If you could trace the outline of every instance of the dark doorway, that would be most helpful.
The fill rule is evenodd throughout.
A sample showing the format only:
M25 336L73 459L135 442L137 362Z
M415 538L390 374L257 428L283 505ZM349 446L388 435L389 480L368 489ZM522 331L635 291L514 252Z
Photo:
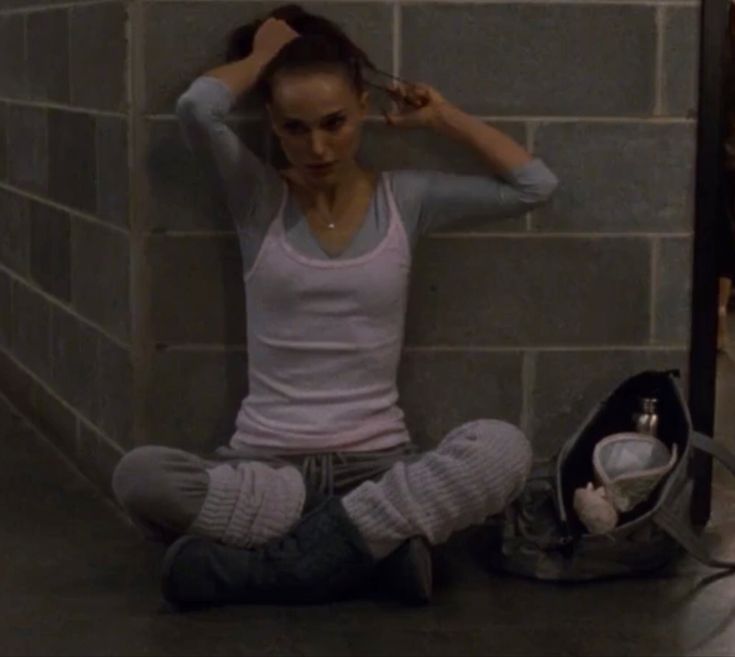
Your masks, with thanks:
M718 223L727 219L727 207L723 148L726 131L726 82L730 56L730 0L702 0L700 30L700 62L697 141L695 222L690 363L689 404L695 429L714 436L716 394L717 348L718 273L716 259ZM699 476L693 509L693 519L697 524L704 525L710 516L712 469L709 459L701 458L694 465Z

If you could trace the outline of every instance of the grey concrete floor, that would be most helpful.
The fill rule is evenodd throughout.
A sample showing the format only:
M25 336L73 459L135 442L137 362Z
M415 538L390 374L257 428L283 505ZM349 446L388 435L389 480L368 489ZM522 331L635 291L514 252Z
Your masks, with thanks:
M438 554L439 580L433 605L417 609L403 608L386 599L374 598L320 607L240 606L179 615L167 611L159 599L158 576L162 549L144 542L111 503L67 465L31 427L6 406L0 404L0 432L5 444L0 470L0 547L3 556L0 580L0 654L5 655L627 655L640 654L735 655L735 576L711 579L712 571L690 561L650 578L569 586L540 583L488 573L461 544L450 543ZM718 390L718 437L735 445L735 356L721 354ZM717 471L711 532L713 543L727 546L735 535L735 486Z

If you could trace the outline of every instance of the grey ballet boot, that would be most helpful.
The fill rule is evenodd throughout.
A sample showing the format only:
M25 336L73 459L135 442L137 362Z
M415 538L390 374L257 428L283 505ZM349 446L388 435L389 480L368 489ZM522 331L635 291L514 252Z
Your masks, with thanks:
M169 548L164 559L162 583L162 592L166 601L175 608L182 609L212 605L251 603L313 604L334 601L356 594L372 576L377 562L366 546L359 532L347 514L339 497L331 497L306 514L285 536L271 541L258 549L245 549L224 545L208 538L189 535L182 537Z
M419 536L414 536L403 543L400 547L385 558L379 565L379 577L382 588L390 592L392 596L407 605L422 605L430 603L433 587L433 568L430 548L426 540Z
M388 593L395 599L407 605L415 606L424 605L430 602L433 590L433 567L429 543L422 536L414 536L406 541L397 549L381 561L376 572L376 582L381 590ZM330 497L313 487L306 485L307 494L303 512L308 513Z

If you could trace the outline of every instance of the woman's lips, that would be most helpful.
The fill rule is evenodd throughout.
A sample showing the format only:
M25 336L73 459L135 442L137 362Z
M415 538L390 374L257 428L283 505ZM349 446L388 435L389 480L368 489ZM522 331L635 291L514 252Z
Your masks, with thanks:
M330 170L335 162L330 162L332 163L328 163L317 165L307 165L307 168L311 171L317 173L324 173Z

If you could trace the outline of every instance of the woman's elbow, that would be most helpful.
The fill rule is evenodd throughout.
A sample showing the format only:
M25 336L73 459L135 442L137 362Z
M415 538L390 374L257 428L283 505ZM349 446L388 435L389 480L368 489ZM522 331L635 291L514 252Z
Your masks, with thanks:
M532 188L526 190L525 197L526 202L533 206L543 205L551 199L559 185L559 179L550 170L542 180L537 181Z
M552 172L550 170L548 175L542 186L541 194L542 198L542 202L547 202L553 196L556 191L558 187L560 182L556 175Z
M190 119L197 115L200 110L199 104L200 105L194 97L193 97L186 92L178 97L175 104L175 113L177 117L183 120Z

